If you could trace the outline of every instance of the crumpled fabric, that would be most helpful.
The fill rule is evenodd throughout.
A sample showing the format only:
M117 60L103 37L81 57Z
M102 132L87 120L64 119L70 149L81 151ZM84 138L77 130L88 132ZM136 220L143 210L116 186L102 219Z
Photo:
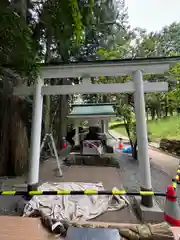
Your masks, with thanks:
M53 196L47 195L49 196L35 196L25 205L23 217L41 216L45 224L46 222L49 230L49 226L52 232L57 231L58 228L61 232L63 231L64 221L68 223L72 221L86 221L95 218L103 213L107 211L114 211L119 210L123 208L129 204L126 198L122 196L102 195L93 195L89 196L85 195L59 195ZM47 191L80 190L94 190L103 191L104 189L102 183L72 183L62 182L60 183L45 183L39 187L38 191ZM114 191L119 189L113 188ZM117 201L111 201L115 199Z

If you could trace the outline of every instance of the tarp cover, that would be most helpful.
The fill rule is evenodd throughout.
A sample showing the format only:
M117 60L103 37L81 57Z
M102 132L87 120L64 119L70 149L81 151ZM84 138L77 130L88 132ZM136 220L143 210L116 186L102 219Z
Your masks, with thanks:
M69 196L61 195L56 196L35 196L27 203L25 207L23 216L33 216L33 214L38 215L42 217L46 217L51 220L51 230L54 231L58 224L64 220L67 222L74 221L86 221L95 218L103 213L107 211L114 211L119 210L123 208L129 204L125 197L108 195L93 195L89 196L83 195L67 195ZM97 191L105 190L102 183L71 183L73 182L49 183L47 182L40 186L38 190L41 191L47 191L77 190L99 190ZM118 190L117 188L113 188L113 190Z

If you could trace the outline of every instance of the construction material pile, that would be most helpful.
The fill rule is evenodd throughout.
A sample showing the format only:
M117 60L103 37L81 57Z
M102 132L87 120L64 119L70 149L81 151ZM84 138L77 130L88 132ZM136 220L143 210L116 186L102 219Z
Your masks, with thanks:
M173 233L172 233L171 229L168 224L164 222L165 223L155 224L131 224L133 225L130 224L126 226L125 225L121 227L117 225L117 226L109 224L108 226L105 224L80 224L73 224L74 227L99 228L105 227L106 228L117 228L121 237L122 240L137 240L141 239L146 240L169 240L174 239Z
M83 223L72 223L66 224L65 221L62 225L66 227L64 229L59 227L59 228L54 229L54 234L58 234L60 233L62 237L65 237L69 228L73 227L80 228L84 228L88 229L92 228L96 228L96 229L100 228L117 229L121 238L119 239L124 240L137 240L141 239L146 240L174 240L174 236L170 227L167 223L153 224L132 224L104 223L93 222L93 223L89 222ZM41 218L43 224L47 225L45 226L47 227L48 222L48 218ZM50 225L49 228L50 230Z
M52 195L34 196L26 205L24 209L23 216L26 217L38 216L48 220L48 228L51 224L51 231L57 228L64 229L62 222L67 221L67 222L76 221L87 221L95 218L106 212L111 211L117 211L122 209L128 206L129 202L127 201L126 197L117 195L71 195ZM86 191L92 189L98 191L103 191L105 190L102 183L94 183L72 182L50 183L47 182L41 185L38 190L41 191ZM111 190L117 191L119 190L115 187Z

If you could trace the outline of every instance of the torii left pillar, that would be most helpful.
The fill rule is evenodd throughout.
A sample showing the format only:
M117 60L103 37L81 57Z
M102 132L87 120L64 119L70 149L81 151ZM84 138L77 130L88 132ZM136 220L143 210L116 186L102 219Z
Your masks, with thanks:
M28 187L28 191L33 191L37 190L38 185L39 181L39 176L40 156L41 136L42 123L42 119L43 101L43 97L41 91L44 81L39 77L37 80L35 87L35 90L33 98L33 113L32 117L31 136L31 143L29 165Z

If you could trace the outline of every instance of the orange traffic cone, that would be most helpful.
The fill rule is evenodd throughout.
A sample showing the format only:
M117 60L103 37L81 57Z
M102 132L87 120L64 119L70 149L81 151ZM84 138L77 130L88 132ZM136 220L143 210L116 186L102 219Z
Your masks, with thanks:
M120 138L119 139L119 150L123 150L124 148L123 140Z
M170 224L170 225L175 226L180 226L180 208L177 202L177 195L175 189L174 190L173 186L168 186L167 190L167 194L166 199L164 213L164 220Z
M63 148L66 149L67 147L67 143L65 138L63 136Z

